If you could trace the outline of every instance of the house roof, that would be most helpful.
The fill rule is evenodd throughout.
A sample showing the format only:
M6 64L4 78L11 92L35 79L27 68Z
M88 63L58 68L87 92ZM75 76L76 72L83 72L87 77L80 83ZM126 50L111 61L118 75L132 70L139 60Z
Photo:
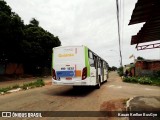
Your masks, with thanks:
M160 0L138 0L138 2L136 4L132 14L131 19L129 23L129 25L131 25L139 23L146 22L141 29L137 34L138 35L133 35L131 41L131 45L136 44L148 42L160 40Z
M137 63L137 61L148 62L160 62L160 59L145 59L143 60L136 60Z

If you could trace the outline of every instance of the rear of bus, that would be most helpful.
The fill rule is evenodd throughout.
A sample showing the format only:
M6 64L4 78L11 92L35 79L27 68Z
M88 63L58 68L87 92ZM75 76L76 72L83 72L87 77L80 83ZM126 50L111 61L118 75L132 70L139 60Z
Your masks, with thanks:
M74 85L72 86L81 85L87 85L87 68L85 63L85 59L87 55L86 48L85 46L70 46L66 47L57 47L53 49L52 62L52 84L61 85Z

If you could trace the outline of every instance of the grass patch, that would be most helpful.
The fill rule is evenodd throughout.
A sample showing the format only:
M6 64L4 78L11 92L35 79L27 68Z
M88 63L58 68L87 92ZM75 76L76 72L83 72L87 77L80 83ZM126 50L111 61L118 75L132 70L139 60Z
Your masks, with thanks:
M6 93L8 91L12 89L12 87L6 87L4 88L0 88L0 92Z
M157 85L160 86L160 77L151 77L152 83L153 85Z
M141 84L154 85L160 86L160 77L124 77L123 80L123 82L138 83Z
M30 88L41 87L45 85L44 81L42 79L38 79L37 81L23 84L23 86L21 88L25 90L28 88Z
M13 85L12 88L15 89L19 88L20 87L17 83L16 85Z
M9 91L10 90L18 88L23 88L21 89L25 90L29 88L41 87L45 85L44 81L41 79L36 80L38 81L28 83L24 83L22 86L15 84L17 85L14 85L11 87L0 88L0 93L3 93L1 92L5 93Z

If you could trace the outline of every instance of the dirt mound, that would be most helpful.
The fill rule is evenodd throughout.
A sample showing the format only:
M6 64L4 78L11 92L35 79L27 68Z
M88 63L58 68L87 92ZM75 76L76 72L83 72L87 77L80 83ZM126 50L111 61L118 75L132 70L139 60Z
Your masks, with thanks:
M102 111L111 112L111 113L110 114L111 116L115 116L114 115L114 110L115 112L120 111L118 112L125 111L126 111L126 101L129 99L113 99L115 100L106 101L102 103L100 107L100 111ZM99 118L98 120L118 120L116 119L121 120L127 120L127 118L125 117L120 117L122 118L116 117L107 117L103 118ZM113 111L113 113L112 113L111 111Z

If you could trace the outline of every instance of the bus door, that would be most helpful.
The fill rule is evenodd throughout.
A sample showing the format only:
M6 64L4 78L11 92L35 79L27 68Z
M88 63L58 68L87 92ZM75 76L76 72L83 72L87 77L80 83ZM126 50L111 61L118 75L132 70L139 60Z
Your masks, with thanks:
M95 63L96 75L96 83L99 83L98 72L98 59L95 55L94 61Z
M104 69L102 68L104 68L103 64L103 60L101 60L101 73L102 83L104 80Z

